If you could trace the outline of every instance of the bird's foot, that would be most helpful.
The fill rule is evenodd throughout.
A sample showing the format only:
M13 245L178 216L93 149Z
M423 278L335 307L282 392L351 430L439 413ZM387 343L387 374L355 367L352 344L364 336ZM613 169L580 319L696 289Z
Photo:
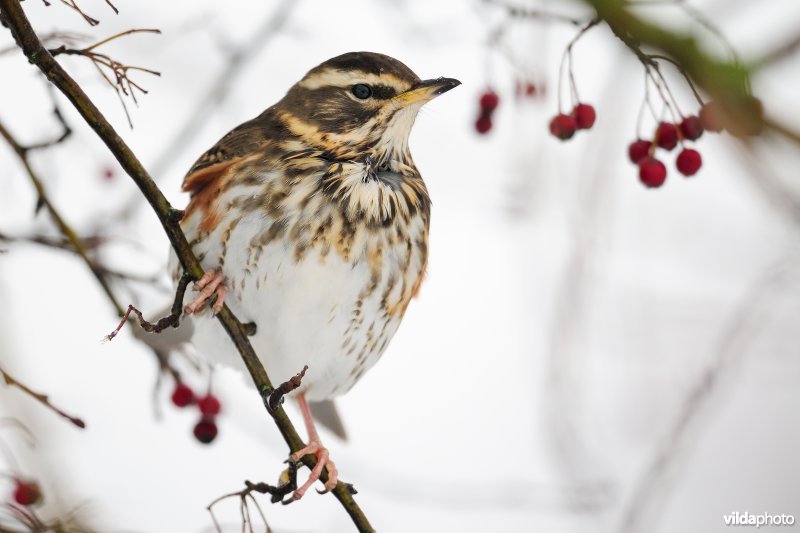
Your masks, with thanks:
M227 293L228 289L225 283L225 275L220 271L215 269L211 269L206 271L200 280L195 283L194 289L200 291L200 294L189 304L184 307L184 312L188 314L193 314L205 306L212 296L216 295L216 300L212 306L212 312L215 314L221 310L224 304L224 299Z
M307 481L294 492L290 501L295 501L300 500L308 489L312 486L314 482L320 479L323 469L327 469L328 479L324 484L324 491L318 491L321 495L330 491L337 485L338 479L338 472L333 462L330 458L328 449L324 447L318 438L309 441L309 444L300 450L290 455L289 461L293 463L297 462L306 455L313 454L318 461L312 470Z

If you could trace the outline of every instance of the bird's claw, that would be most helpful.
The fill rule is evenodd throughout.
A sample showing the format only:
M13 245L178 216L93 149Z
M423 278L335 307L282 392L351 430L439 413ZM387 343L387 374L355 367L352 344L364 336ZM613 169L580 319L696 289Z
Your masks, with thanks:
M201 279L196 282L194 286L194 291L200 291L200 294L190 303L184 307L185 314L192 314L203 308L212 297L217 296L212 306L212 313L215 315L223 308L225 297L228 291L228 287L224 284L225 280L225 276L221 271L214 269L210 269L205 272Z
M317 463L312 470L307 481L294 492L290 500L283 502L286 504L299 500L303 497L306 492L316 481L320 479L323 469L326 469L328 473L328 479L324 484L324 492L317 491L322 495L334 489L338 482L338 471L330 456L329 451L318 440L311 440L309 444L302 449L290 455L288 460L292 462L297 462L306 455L313 454L317 459Z

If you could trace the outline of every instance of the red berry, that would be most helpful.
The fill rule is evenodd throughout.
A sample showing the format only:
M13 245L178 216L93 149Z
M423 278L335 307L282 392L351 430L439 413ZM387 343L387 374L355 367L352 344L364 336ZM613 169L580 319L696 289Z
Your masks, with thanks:
M481 95L479 103L481 109L484 114L490 113L496 109L499 103L499 96L492 89L488 89Z
M647 157L639 162L639 180L646 186L652 188L660 187L665 182L667 173L665 165L656 159L651 157Z
M693 141L701 137L703 130L703 126L700 119L696 116L692 115L684 118L680 124L680 128L681 132L685 138Z
M174 405L178 407L185 407L195 402L195 397L191 388L182 383L178 382L172 394L171 399Z
M486 134L492 127L492 123L491 116L487 113L482 113L477 120L475 124L475 130L480 134Z
M639 164L639 161L649 156L649 152L653 143L648 140L642 140L640 139L631 143L628 148L628 155L631 162L635 164Z
M214 441L218 433L218 429L213 419L214 418L204 417L194 426L193 433L197 440L204 444L208 444Z
M588 104L580 103L573 108L572 116L575 120L578 129L590 129L593 125L596 119L596 113L594 107Z
M535 83L530 81L518 80L516 84L516 94L518 97L525 96L531 97L535 97L539 91L538 87Z
M29 506L38 503L42 498L41 490L35 481L30 481L28 482L17 479L15 481L16 485L13 495L14 501L21 506Z
M702 158L699 152L693 149L685 148L679 154L676 161L676 166L679 172L685 176L692 176L699 170L702 165Z
M678 135L676 126L670 123L662 122L658 126L655 134L657 145L666 150L672 150L678 144Z
M211 394L208 394L197 401L198 406L201 413L206 416L214 416L220 413L221 407L220 402L217 397Z
M566 140L571 138L574 135L577 128L577 124L574 118L565 114L559 114L552 119L549 125L550 134L562 140Z
M718 103L712 101L703 105L699 113L699 119L702 126L705 130L712 132L719 132L723 130L722 119L722 111Z
M114 179L115 175L114 169L111 167L105 167L102 171L102 175L105 180L107 181L111 181Z

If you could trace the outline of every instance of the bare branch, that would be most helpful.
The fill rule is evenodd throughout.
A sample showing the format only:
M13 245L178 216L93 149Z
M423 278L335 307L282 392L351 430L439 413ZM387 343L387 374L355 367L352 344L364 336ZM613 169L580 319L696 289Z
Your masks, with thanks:
M42 393L35 392L12 376L1 367L0 368L0 374L4 379L6 385L16 387L60 416L66 419L79 428L83 429L87 426L82 419L69 415L51 403L47 395Z
M178 285L174 302L169 315L158 320L154 323L149 322L143 318L142 312L132 305L129 305L127 310L124 314L121 321L115 330L105 337L105 340L111 341L118 333L127 321L132 311L138 318L140 326L147 332L159 333L169 327L177 328L179 325L179 320L183 310L183 302L186 290L188 285L191 280L191 276L184 274L181 278Z

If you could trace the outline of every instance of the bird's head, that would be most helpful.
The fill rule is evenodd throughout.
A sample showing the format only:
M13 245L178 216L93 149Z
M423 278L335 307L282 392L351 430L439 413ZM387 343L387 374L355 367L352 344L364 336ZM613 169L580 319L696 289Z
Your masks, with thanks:
M427 102L460 84L458 80L447 78L422 80L403 63L389 56L368 52L351 52L330 59L309 71L298 83L293 86L277 106L278 115L286 127L306 144L329 152L339 159L364 159L368 157L377 162L408 159L408 137L419 109Z

